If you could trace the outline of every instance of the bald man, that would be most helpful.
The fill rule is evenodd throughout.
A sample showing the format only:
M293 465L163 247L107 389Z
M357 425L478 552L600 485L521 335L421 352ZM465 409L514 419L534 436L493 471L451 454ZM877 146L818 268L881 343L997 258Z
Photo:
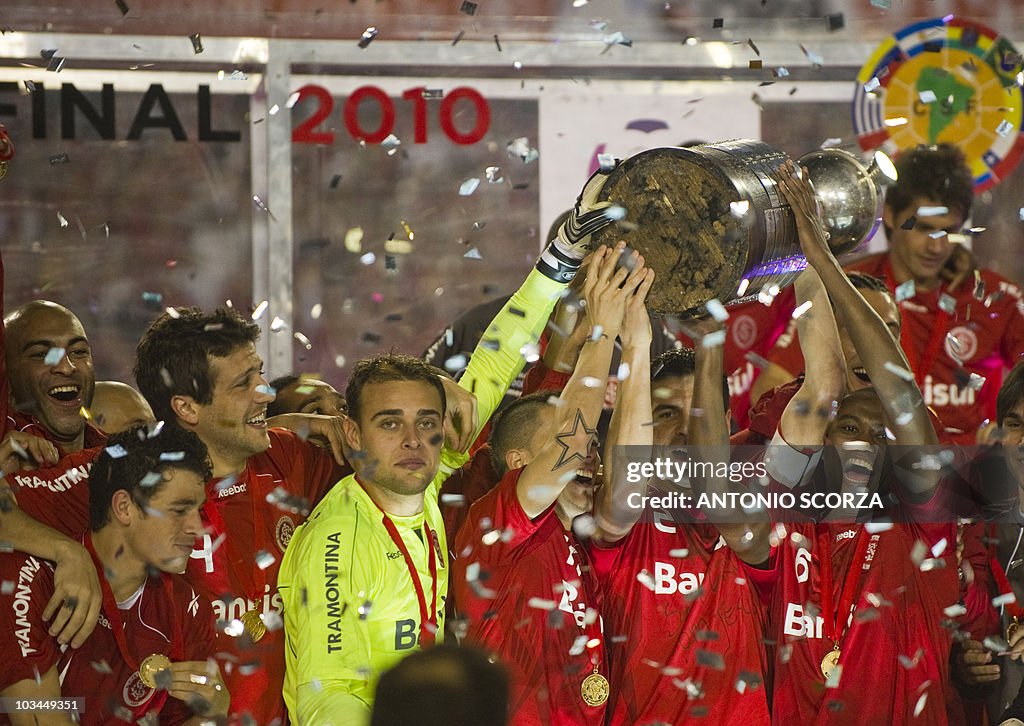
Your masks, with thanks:
M151 408L141 394L129 385L116 381L98 381L95 385L95 393L89 410L95 424L108 434L116 433L141 425L147 424L156 420Z
M80 320L64 306L49 301L37 300L22 305L4 318L4 364L6 369L0 377L0 407L3 432L18 430L46 438L65 455L104 444L105 436L100 430L88 424L81 409L91 407L95 385L95 377L90 345ZM15 405L14 411L9 409L9 394Z

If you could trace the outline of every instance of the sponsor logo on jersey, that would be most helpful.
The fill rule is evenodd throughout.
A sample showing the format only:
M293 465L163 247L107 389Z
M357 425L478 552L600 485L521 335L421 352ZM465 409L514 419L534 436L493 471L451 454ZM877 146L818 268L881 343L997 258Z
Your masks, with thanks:
M44 488L56 493L67 491L80 482L87 480L92 466L92 461L78 466L70 468L60 475L55 477L41 477L35 474L13 475L14 483L18 486L26 488Z
M283 553L286 549L295 531L295 525L291 517L283 516L278 521L275 528L275 539L280 551Z
M926 375L922 391L925 404L929 406L975 406L976 398L975 391L969 387L962 388L955 384L934 383L931 375Z
M245 493L247 490L247 483L243 481L234 483L229 486L222 488L218 490L218 499L238 494Z
M246 597L237 597L231 600L219 599L213 600L211 604L218 623L229 623L235 620L239 620L244 613L254 609L263 613L265 620L269 615L272 622L276 622L275 616L283 617L283 600L277 591L271 591L271 586L266 584L262 595L258 600ZM198 610L198 598L194 604ZM189 606L190 612L192 608L191 602Z
M654 584L654 594L659 595L672 595L677 593L684 595L695 593L700 589L705 576L705 572L695 572L681 571L677 572L675 566L671 563L655 561L654 566L653 580Z
M324 553L324 598L327 610L327 638L326 647L328 653L333 653L341 650L341 618L343 607L338 582L338 570L340 543L340 532L335 532L327 536L327 543Z
M136 707L140 706L150 699L155 691L144 684L141 680L138 673L134 672L125 683L123 690L123 698L125 703L131 707Z
M199 596L193 589L191 593L191 597L187 610L194 618L197 614L199 605Z
M796 638L810 638L821 639L825 620L820 616L813 617L804 614L804 610L802 605L790 602L787 606L783 631L785 635L792 636Z
M13 601L13 609L15 617L15 635L21 650L22 658L36 652L31 646L30 636L31 632L31 625L28 619L28 614L31 608L31 586L41 566L41 562L31 556L19 570L18 579Z
M856 535L856 531L851 529L838 533L836 536L836 542L846 539L853 539Z

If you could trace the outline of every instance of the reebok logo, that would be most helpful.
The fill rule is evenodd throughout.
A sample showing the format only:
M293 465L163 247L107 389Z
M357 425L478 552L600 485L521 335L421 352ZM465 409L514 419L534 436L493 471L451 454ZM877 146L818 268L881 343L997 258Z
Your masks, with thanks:
M844 539L852 539L856 536L856 532L853 530L846 530L836 535L836 543Z
M223 498L237 494L243 493L247 491L247 484L244 482L232 484L231 486L218 490L218 499Z

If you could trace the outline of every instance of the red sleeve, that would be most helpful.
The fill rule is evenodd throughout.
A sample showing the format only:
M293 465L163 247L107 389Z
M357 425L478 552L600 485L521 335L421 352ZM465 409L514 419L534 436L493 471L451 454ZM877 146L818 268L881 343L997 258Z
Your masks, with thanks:
M486 564L498 564L529 540L549 517L554 517L554 503L534 520L530 519L519 502L517 492L518 480L524 469L520 468L506 473L496 488L474 504L458 536L456 552L475 551L475 559ZM480 540L486 534L483 525L485 520L490 522L489 530L498 530L502 534L493 542Z
M93 447L63 457L56 466L33 471L23 470L8 477L20 509L34 519L72 538L79 538L89 528L89 489L88 478L93 462L104 447Z
M795 320L791 320L785 331L778 339L775 344L767 353L765 357L771 362L781 367L794 376L804 371L805 363L799 341Z
M54 590L52 569L49 563L17 552L0 554L0 582L13 583L13 592L7 593L5 588L0 598L0 632L13 634L14 642L7 652L8 657L5 667L0 670L0 690L24 680L34 679L50 670L59 661L60 653L56 641L48 632L48 623L42 619L42 614Z
M542 361L537 361L529 370L524 378L522 396L541 391L549 391L560 393L565 387L571 377L571 373L558 372L545 366Z
M282 456L286 458L282 468L293 486L299 487L302 496L309 500L310 509L316 506L333 486L337 482L349 474L352 470L347 465L343 467L336 463L330 450L303 439L294 432L283 429L272 429L272 447L279 446L283 449Z

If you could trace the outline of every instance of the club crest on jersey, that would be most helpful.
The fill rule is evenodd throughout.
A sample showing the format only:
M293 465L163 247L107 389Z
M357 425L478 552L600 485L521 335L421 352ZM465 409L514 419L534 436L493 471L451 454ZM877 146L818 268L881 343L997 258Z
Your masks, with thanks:
M753 343L757 336L758 328L756 321L749 315L740 315L733 319L731 326L733 340L737 347L741 349L749 348Z
M437 530L431 530L431 537L436 556L440 567L444 567L444 559L439 541Z
M295 531L295 526L293 521L287 516L283 516L277 523L275 529L275 536L277 545L282 553L285 551Z
M137 707L143 704L151 698L154 693L154 689L147 687L141 680L138 672L134 672L125 683L123 690L123 699L125 703L131 707Z
M944 346L947 354L952 358L961 361L967 361L972 359L978 351L978 341L976 333L968 327L964 326L958 326L950 330L946 338ZM956 345L950 339L950 338L955 339Z

